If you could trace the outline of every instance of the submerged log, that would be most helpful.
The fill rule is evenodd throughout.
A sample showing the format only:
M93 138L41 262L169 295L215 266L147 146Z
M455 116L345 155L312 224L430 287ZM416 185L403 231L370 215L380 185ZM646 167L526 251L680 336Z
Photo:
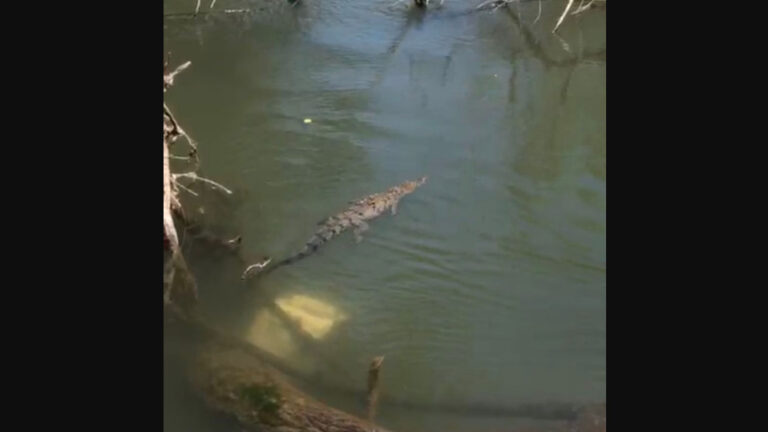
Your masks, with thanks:
M363 419L321 403L299 389L288 376L266 362L256 348L243 341L224 334L187 315L180 318L202 334L205 339L189 371L190 380L193 388L213 410L236 417L245 429L264 432L373 432L390 432Z
M378 374L383 357L377 357L370 364L368 386L368 421L356 416L323 404L298 388L296 380L302 373L282 364L280 359L243 340L218 330L179 310L175 316L188 325L202 343L189 372L192 387L213 410L235 417L248 430L271 432L373 432L389 432L373 423L378 397ZM528 404L504 407L423 403L413 403L389 397L388 406L403 408L425 413L441 412L456 415L520 417L544 420L562 421L560 427L563 432L605 432L605 403L591 404ZM365 390L333 388L339 394L358 394L362 397ZM544 432L535 428L527 431Z

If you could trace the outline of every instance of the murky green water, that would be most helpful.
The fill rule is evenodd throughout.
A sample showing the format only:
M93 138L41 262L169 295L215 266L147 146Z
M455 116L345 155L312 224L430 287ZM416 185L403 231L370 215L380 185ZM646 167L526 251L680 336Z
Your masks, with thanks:
M421 15L391 1L315 0L294 8L272 1L257 16L212 16L207 19L165 19L165 40L174 64L190 59L192 66L178 77L168 99L182 125L199 143L204 174L237 190L232 202L203 203L207 216L223 234L242 233L244 255L255 258L263 253L280 258L300 248L319 220L344 208L348 201L427 174L429 182L401 202L398 214L374 220L362 243L356 244L352 235L344 235L305 260L271 274L249 291L239 279L241 267L237 261L190 250L190 258L200 286L202 307L216 322L246 336L258 314L260 293L299 293L331 303L348 317L319 344L320 355L293 354L311 362L310 368L341 388L363 388L367 365L372 356L385 354L380 423L400 431L450 430L487 431L511 424L511 419L437 413L387 406L388 394L419 404L480 406L549 401L605 401L605 332L606 265L605 12L593 10L564 24L560 40L549 33L565 2L544 1L540 20L537 2L521 4L522 21L502 9L494 13L458 14L481 2L446 1L442 10ZM202 421L200 410L176 381L166 378L166 430L234 430L231 422ZM349 410L362 409L355 402L322 390L317 396ZM195 1L166 1L166 12L192 10ZM219 0L215 8L260 7L264 4Z

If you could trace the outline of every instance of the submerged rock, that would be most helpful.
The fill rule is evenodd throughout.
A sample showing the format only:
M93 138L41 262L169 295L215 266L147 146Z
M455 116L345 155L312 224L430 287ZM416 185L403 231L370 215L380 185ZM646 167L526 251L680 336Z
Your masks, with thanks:
M322 339L330 332L335 325L347 319L347 316L337 309L332 305L310 297L302 295L295 295L285 298L281 298L276 301L277 306L288 316L297 322L301 329L316 339Z
M347 319L345 314L332 305L308 296L298 294L277 299L275 303L276 310L269 308L262 309L256 315L248 331L246 338L249 342L277 357L285 360L294 367L309 373L315 369L315 362L301 351L301 341L296 339L298 329L313 340L319 341L326 337L339 323ZM292 323L295 328L289 328Z

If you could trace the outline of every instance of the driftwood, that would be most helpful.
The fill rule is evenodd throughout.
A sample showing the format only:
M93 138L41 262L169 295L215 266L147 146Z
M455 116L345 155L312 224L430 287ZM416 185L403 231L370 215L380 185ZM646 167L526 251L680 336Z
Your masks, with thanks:
M211 408L235 416L242 425L249 429L267 432L371 432L375 428L369 422L326 405L310 397L294 386L277 371L272 369L257 357L239 348L213 343L201 351L191 373L192 384ZM382 427L374 430L385 432Z
M193 388L212 409L236 417L242 426L250 430L265 432L369 432L373 431L388 432L385 428L375 427L368 421L321 403L298 388L290 377L266 362L262 352L256 347L207 325L193 315L182 313L175 315L178 319L203 336L204 340L189 371L189 377Z
M383 357L374 358L369 369L369 408L367 420L323 404L299 389L300 374L283 364L272 355L247 342L218 330L190 315L176 315L186 324L204 339L188 373L193 388L213 410L236 417L246 429L269 432L297 432L301 431L320 432L388 432L384 428L374 425L372 421L378 396L378 373ZM512 416L563 421L559 430L571 432L605 432L605 403L591 404L529 404L506 407L409 403L388 396L387 405L422 412L446 412L456 415ZM364 389L325 388L325 390L342 395L363 397Z

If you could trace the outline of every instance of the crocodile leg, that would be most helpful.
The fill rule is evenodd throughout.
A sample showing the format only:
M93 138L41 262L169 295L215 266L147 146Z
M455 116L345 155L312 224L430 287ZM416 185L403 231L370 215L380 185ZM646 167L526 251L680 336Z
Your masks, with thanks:
M398 200L395 200L391 207L391 213L393 216L397 214L397 210Z
M357 221L353 222L355 228L353 232L355 236L356 242L359 243L363 240L362 233L369 229L369 225L364 221L360 220Z

